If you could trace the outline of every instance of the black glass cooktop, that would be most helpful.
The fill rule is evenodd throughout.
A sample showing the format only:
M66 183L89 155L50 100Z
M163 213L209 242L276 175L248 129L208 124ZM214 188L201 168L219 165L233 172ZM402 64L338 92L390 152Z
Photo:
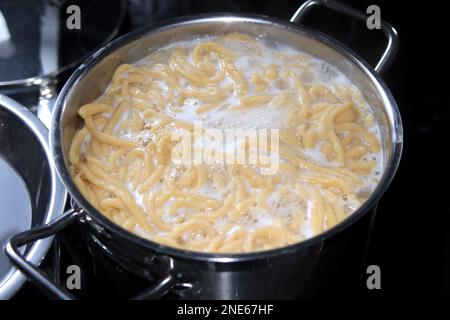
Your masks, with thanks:
M342 287L342 296L375 297L409 297L450 298L450 217L450 132L450 92L449 85L450 65L445 40L448 29L447 24L450 1L440 1L431 6L417 6L409 2L348 0L343 1L363 10L369 5L376 4L380 7L382 17L397 28L400 39L400 52L384 78L397 102L402 116L404 128L404 152L399 170L391 186L378 205L378 213L370 245L367 252L367 265L377 264L381 270L381 290L367 290L361 278L361 285ZM177 1L171 0L129 0L125 21L119 31L123 33L140 26L169 17L189 14L224 11L266 14L286 19L290 17L302 1L270 0L209 1L205 0ZM89 253L81 240L80 230L75 225L58 238L44 265L47 270L60 272L62 279L68 264L79 264L85 271L81 290L73 293L80 297L86 298L118 296L118 292L111 292L105 284L97 281ZM357 22L350 23L338 15L328 12L312 13L306 23L337 38L357 51L370 62L375 62L384 38L375 32L370 32ZM15 299L41 298L45 297L29 282L17 295ZM108 13L108 7L105 3L104 14Z

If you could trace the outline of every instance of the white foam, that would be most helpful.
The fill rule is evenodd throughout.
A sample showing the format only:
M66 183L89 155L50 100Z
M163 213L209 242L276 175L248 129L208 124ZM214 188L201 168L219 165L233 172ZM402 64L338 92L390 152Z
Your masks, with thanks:
M240 106L240 98L233 94L221 102L220 106L205 113L195 112L206 103L196 99L185 99L181 105L173 105L182 112L162 111L166 114L176 119L193 124L201 120L203 128L232 129L286 129L289 125L287 121L292 114L292 110L279 106L272 106L267 103L238 111L232 109ZM232 51L241 53L235 61L235 65L248 81L256 73L261 74L271 65L277 65L281 76L287 71L284 61L279 58L279 53L289 58L304 56L303 64L313 71L304 79L307 84L322 84L328 88L345 85L359 92L356 86L337 68L322 60L280 43L263 39L256 39L262 49L260 55L255 53L251 46L243 44L236 45L234 41L224 40L220 42ZM268 209L262 209L255 215L228 231L230 235L244 226L251 229L275 224L280 221L285 224L289 224L289 220L299 209L298 191L291 189L287 193L283 203L273 194L267 198ZM362 184L356 192L371 192L376 186L382 174L384 157L381 151L377 154L371 154L366 157L377 160L377 165L370 175L362 176ZM336 162L327 159L320 150L323 142L319 142L315 148L300 150L303 156L321 165L332 166L338 166ZM284 93L294 88L294 80L282 76L282 87L279 82L268 80L269 87L262 93L275 95ZM310 201L303 205L306 209L306 215L299 232L302 237L308 238L314 235L311 226L313 203ZM164 53L175 47L191 48L200 43L212 39L207 37L192 40L173 43L159 51ZM195 191L201 194L218 199L223 199L226 192L209 185ZM214 142L206 139L195 141L193 145L214 148ZM358 205L352 198L342 202L343 207L355 209ZM137 203L144 208L141 195L129 187L130 192L134 195ZM234 82L227 76L220 84L220 88L225 88ZM168 92L168 85L162 80L157 80L158 85L164 93ZM192 86L184 79L179 85L186 89L199 90ZM376 124L369 130L380 139L380 130ZM367 104L361 107L363 113L371 113L371 107ZM177 216L188 214L193 210L182 208ZM164 214L163 219L167 222L173 222L174 217ZM118 126L130 115L127 111L119 122ZM149 63L148 59L144 59L137 65ZM248 94L256 94L250 86ZM284 182L289 186L289 179L285 178ZM225 152L229 151L229 146L225 145ZM171 200L166 204L166 208L170 207ZM217 225L223 224L223 221L217 221ZM217 68L219 63L214 62Z

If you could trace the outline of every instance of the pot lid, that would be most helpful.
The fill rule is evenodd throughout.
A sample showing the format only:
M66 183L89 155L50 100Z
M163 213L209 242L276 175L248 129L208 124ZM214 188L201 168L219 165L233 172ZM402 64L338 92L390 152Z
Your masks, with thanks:
M18 290L26 278L10 264L4 251L3 244L8 237L30 228L50 222L62 214L65 206L66 192L56 173L48 143L48 132L44 125L29 110L13 100L0 94L0 246L0 299L6 299L10 297ZM38 264L42 261L52 242L51 236L23 249L28 261Z

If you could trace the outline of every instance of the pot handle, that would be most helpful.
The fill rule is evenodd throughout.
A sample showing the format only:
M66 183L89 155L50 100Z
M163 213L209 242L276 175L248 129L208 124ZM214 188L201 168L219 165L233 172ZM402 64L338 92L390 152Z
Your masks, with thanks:
M6 254L14 266L29 278L35 284L52 298L67 300L75 300L76 298L65 289L51 280L45 273L32 263L28 262L23 254L19 250L20 247L44 238L54 235L78 219L83 214L83 210L71 208L58 218L48 224L33 228L13 236L7 240L4 247ZM160 298L173 288L176 281L170 272L162 278L151 287L132 298L133 300L154 299Z
M72 300L76 298L63 288L54 283L47 275L36 266L26 260L25 256L18 249L23 246L36 241L53 235L62 230L68 225L75 221L82 212L82 210L77 210L71 208L61 216L49 223L20 233L9 238L5 244L5 250L6 254L13 264L18 269L50 296L58 299L67 300Z
M366 21L367 15L363 12L343 3L333 0L308 0L300 6L291 18L289 22L296 23L301 23L310 9L316 6L322 6L326 7L350 17L363 21ZM383 75L389 67L396 55L398 50L399 42L397 32L394 27L381 19L380 27L387 38L387 43L386 48L381 57L374 68L377 73Z

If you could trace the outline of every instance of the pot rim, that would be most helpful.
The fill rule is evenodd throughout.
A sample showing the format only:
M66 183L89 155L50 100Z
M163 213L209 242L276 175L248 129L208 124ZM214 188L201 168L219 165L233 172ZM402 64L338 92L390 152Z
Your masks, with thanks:
M294 252L319 243L325 239L337 234L357 221L376 204L391 182L399 165L402 151L403 139L403 131L400 115L395 100L384 82L371 66L350 49L332 38L311 28L301 25L294 24L283 20L262 15L226 13L214 13L214 15L208 14L201 14L185 16L169 19L134 30L109 43L95 53L81 64L68 80L58 96L53 113L50 140L51 149L58 173L67 189L76 202L84 211L87 219L92 219L119 237L121 241L126 240L144 248L175 257L204 261L223 263L254 260L271 258L280 255ZM72 89L89 71L93 67L105 57L121 47L144 36L172 28L204 22L225 22L229 23L238 22L273 25L294 31L318 41L341 54L349 60L367 76L380 94L387 113L392 136L391 159L387 164L382 177L376 188L362 206L341 222L330 229L309 239L283 247L258 252L228 254L224 253L209 253L178 249L151 241L134 234L124 229L103 215L88 202L75 185L64 162L61 139L61 117L65 108L66 100Z

